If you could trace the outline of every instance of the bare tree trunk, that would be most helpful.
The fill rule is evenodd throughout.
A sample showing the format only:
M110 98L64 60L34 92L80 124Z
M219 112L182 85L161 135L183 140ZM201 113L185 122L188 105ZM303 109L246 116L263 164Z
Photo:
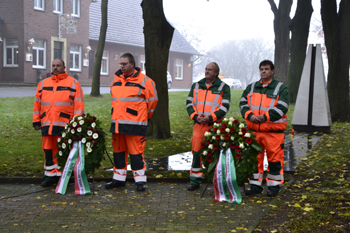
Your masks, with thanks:
M321 0L321 14L324 32L325 42L327 50L329 70L328 71L328 80L327 85L332 121L348 121L349 119L350 108L349 99L349 75L350 53L350 0L346 1L342 0L339 5L339 11L337 12L337 0Z
M266 0L270 3L272 12L273 12L275 17L274 20L275 44L275 61L274 59L275 66L275 70L274 75L280 82L286 83L287 79L289 62L290 42L290 38L289 35L290 31L289 26L291 21L290 17L290 13L293 0L279 0L279 6L278 10L274 1L275 0Z
M288 72L288 76L287 85L289 90L290 102L295 103L297 95L301 77L306 54L308 37L309 37L309 32L311 16L313 11L311 0L298 0L296 12L294 17L291 22L290 27L292 34L291 40L290 61Z
M90 95L96 97L101 96L100 93L100 76L101 64L103 53L106 37L106 33L108 25L107 23L108 9L108 0L102 0L101 5L101 21L100 34L97 49L95 56L94 70L93 72L92 89Z
M171 137L169 114L169 104L167 82L167 66L170 47L174 31L174 29L165 18L162 0L143 0L141 6L143 11L145 43L146 71L147 75L155 81L159 100L151 121L149 122L148 135L152 135L156 139L165 139Z

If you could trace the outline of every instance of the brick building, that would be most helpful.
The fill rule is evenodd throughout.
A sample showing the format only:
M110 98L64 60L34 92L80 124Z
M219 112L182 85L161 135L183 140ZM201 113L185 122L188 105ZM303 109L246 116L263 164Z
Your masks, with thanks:
M62 58L66 63L66 69L69 75L75 77L83 84L91 84L93 71L94 57L98 42L101 17L101 0L55 0L51 1L43 0L1 0L0 9L0 82L15 83L36 83L50 75L51 69L51 63L54 58ZM137 66L144 68L145 60L143 26L141 0L133 0L125 4L125 0L113 0L108 3L108 26L101 71L101 84L109 85L115 72L119 68L118 64L121 53L130 52L135 56ZM193 57L200 54L175 30L170 50L168 68L173 80L172 86L177 88L190 87L192 80L192 67Z

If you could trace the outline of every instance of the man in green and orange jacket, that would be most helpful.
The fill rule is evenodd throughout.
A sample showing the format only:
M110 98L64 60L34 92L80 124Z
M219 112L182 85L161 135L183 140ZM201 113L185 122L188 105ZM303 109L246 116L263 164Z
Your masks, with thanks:
M241 114L246 120L248 128L253 130L256 135L257 141L263 147L263 152L258 155L258 170L249 181L251 187L244 192L248 195L252 195L263 191L262 185L264 170L264 156L266 152L268 163L268 174L266 178L268 189L267 196L276 196L278 193L284 181L283 171L284 157L284 131L287 125L287 113L289 105L289 99L288 88L282 83L278 81L273 77L274 71L274 64L268 60L263 60L259 66L261 79L247 86L241 97L240 104Z
M222 120L229 110L231 97L230 88L226 83L221 81L218 75L220 71L218 64L214 62L207 64L205 71L205 78L194 84L192 86L186 102L187 111L190 117L194 122L193 131L193 135L191 140L192 144L192 150L193 158L190 173L190 184L187 189L193 191L199 188L203 178L202 167L202 157L198 153L201 148L201 143L204 139L204 133L212 128L214 122Z
M84 101L83 92L81 86L77 80L69 76L65 70L65 65L63 60L59 59L55 59L52 63L52 70L51 77L45 79L38 84L33 109L33 126L36 131L41 129L42 137L42 147L45 157L44 170L45 168L44 180L40 185L44 187L50 186L58 181L61 175L60 167L58 165L57 160L54 156L58 150L56 145L58 138L61 138L61 133L65 128L66 124L70 122L73 117L84 113Z

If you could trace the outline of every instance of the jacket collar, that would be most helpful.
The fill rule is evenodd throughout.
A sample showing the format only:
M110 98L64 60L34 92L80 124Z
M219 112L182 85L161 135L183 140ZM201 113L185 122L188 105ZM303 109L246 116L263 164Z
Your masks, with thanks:
M68 75L66 71L63 73L55 75L52 73L51 74L51 79L58 81L63 79L67 78Z
M136 77L140 74L141 70L139 67L135 67L134 73L126 78L131 77ZM118 71L116 71L115 75L121 78L124 78L124 75L122 71L121 70L120 68Z
M217 77L214 82L213 82L211 86L220 86L221 82L222 82L220 78ZM206 79L204 78L199 81L198 82L200 86L206 87Z
M278 82L275 78L274 76L269 84L268 82L268 85L265 87L271 89L275 88ZM261 83L261 79L257 82L259 83L255 86L258 87L263 88L263 85Z

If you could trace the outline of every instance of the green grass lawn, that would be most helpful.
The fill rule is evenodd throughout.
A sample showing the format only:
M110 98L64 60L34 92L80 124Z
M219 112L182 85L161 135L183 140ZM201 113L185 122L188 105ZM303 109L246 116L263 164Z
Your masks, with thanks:
M44 156L41 147L41 132L33 130L32 123L32 112L34 97L13 97L11 98L1 98L0 111L0 162L0 176L13 176L36 177L43 175L43 170ZM182 92L169 92L169 105L171 129L172 138L164 140L157 140L150 138L147 139L145 154L146 160L158 157L163 157L192 150L190 141L192 133L193 122L188 116L185 105L188 92L183 90ZM109 132L111 118L110 117L110 94L106 94L99 98L95 98L85 94L85 112L96 116L103 124L103 128L107 135L106 139L108 152L112 155L111 135ZM238 104L243 90L232 90L231 105L228 115L237 118L241 118L240 112ZM108 158L102 162L102 167L96 171L96 176L105 176L104 168L111 168L111 164ZM294 105L291 105L288 115L289 119L288 126L290 128L290 124Z

